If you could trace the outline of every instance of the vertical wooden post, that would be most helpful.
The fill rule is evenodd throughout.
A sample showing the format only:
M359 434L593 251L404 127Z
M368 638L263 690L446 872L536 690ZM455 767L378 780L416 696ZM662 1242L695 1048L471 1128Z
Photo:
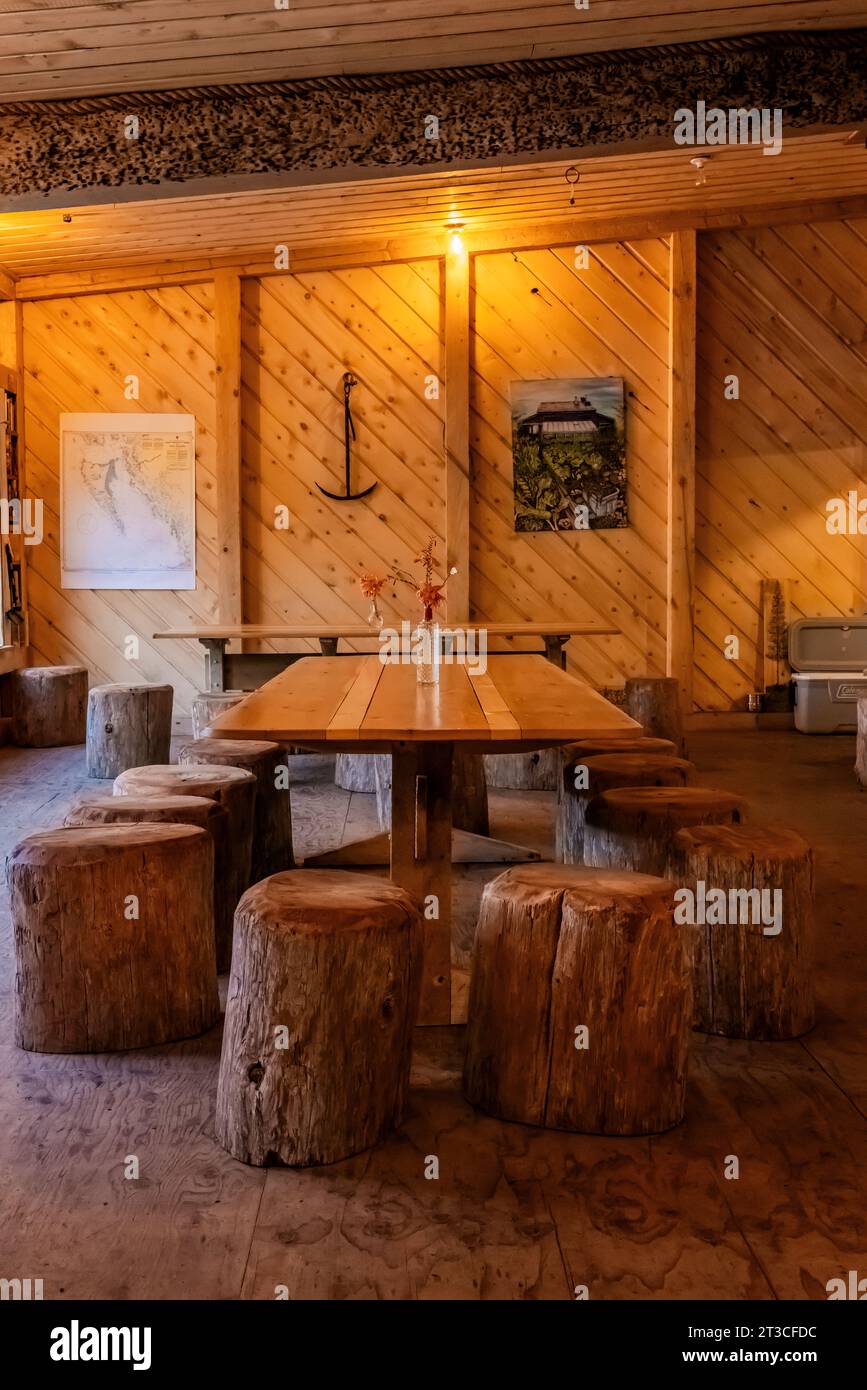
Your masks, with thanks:
M683 714L690 714L693 704L695 510L696 251L696 234L693 230L671 233L669 265L670 271L669 320L667 530L667 630L666 673L678 680Z
M241 290L239 274L228 271L215 273L214 282L216 395L216 511L217 521L219 622L240 623L243 619L241 480Z
M470 481L469 430L470 318L470 259L465 249L454 250L450 247L445 257L444 287L446 512L445 525L447 568L457 567L458 573L449 578L447 590L449 623L459 623L469 620L470 551L469 546Z

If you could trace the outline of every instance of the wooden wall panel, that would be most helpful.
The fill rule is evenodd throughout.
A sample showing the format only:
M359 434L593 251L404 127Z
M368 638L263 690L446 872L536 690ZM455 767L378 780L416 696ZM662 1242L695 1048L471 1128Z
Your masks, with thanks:
M441 292L441 263L429 262L245 281L243 307L243 360L245 619L253 623L358 621L367 617L368 606L356 582L365 570L385 574L395 564L407 570L430 535L436 536L441 563L445 562ZM358 440L353 444L352 487L357 492L376 480L376 490L364 501L343 503L323 496L316 484L341 493L344 486L342 375L348 369L359 379L351 400ZM416 604L409 590L401 585L395 594L384 594L380 608L389 620L414 615ZM275 529L275 507L288 507L289 530ZM426 399L426 379L435 378L439 399ZM283 643L284 648L303 649L304 644Z
M863 536L829 536L826 527L826 502L854 490L863 498L867 476L867 220L703 234L699 239L696 678L695 699L700 710L743 708L761 665L761 580L788 580L792 618L828 614L863 614L867 605L867 549ZM723 379L732 373L739 377L739 399L725 400ZM724 658L725 638L739 637L739 659Z
M41 545L27 547L31 650L33 663L80 663L88 667L92 684L108 681L169 681L175 689L175 717L181 721L188 713L192 696L202 685L202 661L198 644L152 642L152 632L164 626L216 620L216 548L214 507L215 453L212 287L199 287L195 301L184 287L28 303L24 307L24 354L28 492L44 502L45 538ZM59 528L59 417L62 413L97 410L112 412L189 412L197 418L197 587L195 591L62 590L60 586ZM124 398L124 378L131 373L140 377L139 401ZM128 661L123 652L128 635L140 638L140 660Z
M574 638L568 649L570 669L599 686L618 686L629 675L649 670L664 673L665 659L668 278L668 245L663 239L592 246L588 269L575 269L573 248L480 256L475 259L473 364L471 389L472 501L472 617L491 620L606 620L621 630L617 638ZM626 385L629 528L604 531L520 534L514 531L509 383L518 380L622 375Z

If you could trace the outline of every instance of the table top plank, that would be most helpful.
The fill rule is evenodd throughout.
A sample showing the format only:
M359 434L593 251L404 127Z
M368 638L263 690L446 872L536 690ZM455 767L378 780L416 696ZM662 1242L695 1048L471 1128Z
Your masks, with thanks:
M586 684L547 663L548 671L541 672L538 663L544 659L534 655L516 655L489 658L488 672L497 690L520 728L522 738L562 738L567 741L590 736L580 731L587 727L596 730L604 729L609 737L634 735L639 726L627 715Z
M508 704L495 685L490 675L487 672L470 677L472 688L485 714L489 729L499 736L521 738L520 726L509 709Z
M390 663L382 667L383 673L362 725L361 736L367 739L412 740L423 738L432 741L491 737L488 722L472 688L465 665L441 665L438 684L424 686L418 683L415 666L409 664Z
M377 659L373 661L362 661L358 674L350 686L327 728L327 737L337 739L358 738L370 705L383 674L387 668Z
M378 664L378 659L359 655L337 658L308 657L301 660L251 693L211 723L215 737L272 739L278 741L318 742L327 739L328 729L368 662ZM357 739L357 733L349 733L346 741Z
M328 624L322 623L263 625L243 624L219 624L168 629L151 634L155 640L194 639L202 640L237 639L257 640L337 638L358 639L363 637L378 639L377 630L366 623L347 622L342 624ZM526 637L537 636L616 635L620 629L591 622L573 623L552 619L541 623L510 622L503 623L476 621L455 626L455 630L485 631L489 636L507 636ZM451 630L446 622L442 627L443 633Z

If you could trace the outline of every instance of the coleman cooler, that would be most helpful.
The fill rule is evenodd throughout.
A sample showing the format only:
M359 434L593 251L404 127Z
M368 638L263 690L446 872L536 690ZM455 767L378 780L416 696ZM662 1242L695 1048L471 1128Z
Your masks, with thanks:
M789 636L789 663L792 668L795 694L795 727L806 733L852 733L856 732L858 696L867 693L867 618L826 617L801 619L791 625Z

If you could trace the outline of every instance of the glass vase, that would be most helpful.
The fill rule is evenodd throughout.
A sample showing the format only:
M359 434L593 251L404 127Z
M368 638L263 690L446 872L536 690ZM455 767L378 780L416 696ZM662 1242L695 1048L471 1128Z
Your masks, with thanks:
M417 684L429 686L437 684L439 679L439 627L433 620L432 611L426 608L424 618L419 622L413 635L415 643L414 655L417 673Z

